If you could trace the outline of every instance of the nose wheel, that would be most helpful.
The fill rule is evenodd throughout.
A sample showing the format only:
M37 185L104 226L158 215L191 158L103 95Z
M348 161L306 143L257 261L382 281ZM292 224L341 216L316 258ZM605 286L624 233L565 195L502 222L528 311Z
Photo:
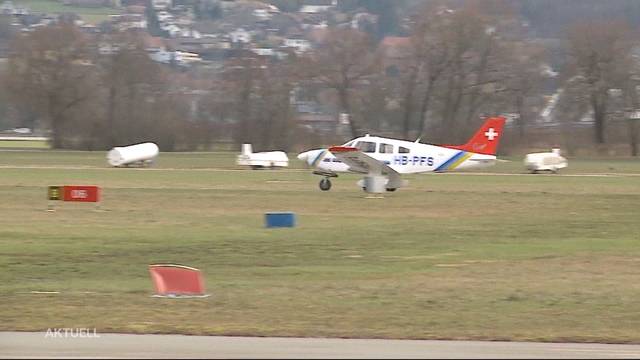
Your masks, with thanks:
M326 191L330 190L331 186L332 185L330 180L328 179L330 178L323 178L319 183L319 187L322 191Z

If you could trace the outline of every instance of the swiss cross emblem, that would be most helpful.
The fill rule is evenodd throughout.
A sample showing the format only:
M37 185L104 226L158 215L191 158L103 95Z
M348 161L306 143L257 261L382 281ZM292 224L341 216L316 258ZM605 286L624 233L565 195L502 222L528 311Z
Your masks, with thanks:
M494 128L489 128L484 134L487 138L489 141L493 141L499 134L498 132L495 132Z

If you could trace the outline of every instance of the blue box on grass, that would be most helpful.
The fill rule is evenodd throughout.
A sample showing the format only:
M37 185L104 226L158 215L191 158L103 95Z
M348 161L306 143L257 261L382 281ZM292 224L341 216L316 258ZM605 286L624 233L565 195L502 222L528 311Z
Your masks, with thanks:
M267 228L282 227L295 227L295 214L292 212L270 212L265 214L265 222Z

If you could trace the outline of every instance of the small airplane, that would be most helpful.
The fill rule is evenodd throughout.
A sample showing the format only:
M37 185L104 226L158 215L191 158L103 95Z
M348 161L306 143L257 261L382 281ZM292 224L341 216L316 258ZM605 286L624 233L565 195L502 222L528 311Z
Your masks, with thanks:
M419 143L419 139L414 142L366 135L352 140L340 146L333 146L327 149L316 149L300 153L297 157L315 169L313 173L323 177L319 184L320 189L324 191L330 190L331 186L330 178L337 177L339 172L351 172L364 174L364 178L357 183L365 192L372 193L381 193L385 191L393 191L406 185L407 181L401 179L401 174L409 174L429 172L442 172L455 170L480 168L493 165L496 161L496 152L505 122L505 117L489 117L465 145L435 145Z
M236 165L249 166L253 169L257 169L283 167L287 167L289 160L285 152L281 151L259 152L255 154L252 150L252 145L248 143L242 144L242 150L241 154L237 156Z

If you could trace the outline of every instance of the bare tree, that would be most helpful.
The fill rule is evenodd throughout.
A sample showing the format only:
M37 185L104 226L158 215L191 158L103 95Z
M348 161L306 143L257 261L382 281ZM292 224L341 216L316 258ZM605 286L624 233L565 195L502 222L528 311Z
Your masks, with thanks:
M90 88L87 80L93 68L93 64L88 61L88 51L86 39L74 26L62 23L57 25L38 29L32 33L19 37L13 42L11 54L9 61L9 75L8 83L15 100L31 108L48 121L52 131L52 148L61 148L65 146L64 131L69 120L68 111L86 100L91 96Z
M388 100L392 91L392 84L388 77L382 76L376 76L369 79L369 85L367 88L357 92L357 100L354 105L354 112L353 116L358 123L361 124L362 128L368 131L378 133L389 127L394 116L388 108Z
M518 115L516 123L520 140L524 139L526 126L529 122L532 115L531 110L530 98L540 96L543 81L551 75L545 75L544 61L546 53L544 48L525 42L515 42L510 44L504 53L503 62L505 66L506 75L505 82L507 96L512 99L511 104Z
M352 114L352 94L365 78L379 71L379 61L373 50L368 35L352 29L331 29L326 37L326 42L311 55L302 59L309 76L321 82L330 88L334 89L337 95L339 112ZM351 115L349 123L352 137L361 136L361 129Z
M264 111L261 111L264 125L263 134L269 136L263 140L264 146L270 149L281 149L288 150L292 147L294 140L292 136L295 130L296 125L291 106L290 99L292 88L292 84L296 82L295 76L291 71L289 63L273 63L264 78L264 82L261 87L261 92L263 97L266 101Z
M424 69L423 54L421 43L415 41L416 37L414 37L411 46L409 54L400 68L400 75L399 79L401 84L400 88L402 105L402 138L409 139L410 133L413 128L412 121L415 115L415 108L417 100L419 85L422 80L418 75L425 71ZM426 86L429 87L428 83Z
M134 35L122 33L107 39L116 50L115 53L104 58L101 63L102 73L101 82L104 99L104 118L102 135L108 148L119 145L145 140L143 135L149 133L149 127L154 125L144 123L145 114L158 105L149 106L158 97L162 97L165 92L171 88L167 78L159 64L151 60L148 56L141 39Z
M236 144L251 143L258 149L289 149L293 143L291 137L295 126L290 101L291 84L295 82L288 63L271 62L248 53L242 57L229 62L226 65L224 86L231 99L231 105L234 110L231 115L235 118L234 137Z
M449 31L447 31L444 43L449 46L450 65L444 79L444 91L441 96L441 107L440 111L441 125L441 131L448 138L459 131L460 126L465 126L486 100L490 96L495 92L496 79L494 78L495 68L499 63L495 61L496 43L496 35L495 28L491 26L483 16L472 9L463 8L450 15L447 24Z
M593 112L595 123L594 141L598 144L605 144L605 126L609 102L609 89L622 87L622 82L628 73L631 47L629 45L630 29L625 23L617 21L584 21L573 25L569 30L568 35L569 49L571 57L571 73L578 76L587 92L587 100Z
M640 62L639 64L636 58L634 62L631 64L629 74L624 83L623 92L624 96L623 100L624 104L624 116L627 122L627 129L629 136L630 154L635 157L639 155L639 138L637 126L637 123L640 122L638 111L640 108L640 98L639 94L640 86Z
M233 137L236 144L247 143L253 143L254 141L251 125L253 116L252 106L252 100L256 97L255 92L255 83L257 78L262 75L261 66L264 66L258 57L252 56L245 56L241 58L231 60L225 64L224 82L224 86L230 96L233 100L233 115L235 122Z
M408 81L415 82L417 81L422 83L422 95L419 101L420 108L418 114L419 121L417 131L419 137L422 136L426 126L427 119L427 115L431 107L432 101L436 92L436 86L452 63L452 53L447 43L447 38L446 34L449 30L447 26L449 22L447 12L443 13L434 8L427 7L425 11L415 24L412 36L412 42L416 50L414 54L416 58L415 62L417 66L414 71L410 71L411 79Z
M428 4L417 16L413 22L411 40L413 50L402 72L403 88L403 136L408 138L410 130L415 128L419 136L423 135L428 125L439 136L449 139L463 128L485 108L491 108L496 97L505 90L505 77L503 61L499 58L504 44L496 18L507 21L503 14L499 17L485 14L471 3L464 2L460 8L450 8L433 3ZM415 126L411 116L416 116L419 120Z
M15 31L12 27L12 16L0 15L0 42L3 43L10 41L13 36L15 35Z

